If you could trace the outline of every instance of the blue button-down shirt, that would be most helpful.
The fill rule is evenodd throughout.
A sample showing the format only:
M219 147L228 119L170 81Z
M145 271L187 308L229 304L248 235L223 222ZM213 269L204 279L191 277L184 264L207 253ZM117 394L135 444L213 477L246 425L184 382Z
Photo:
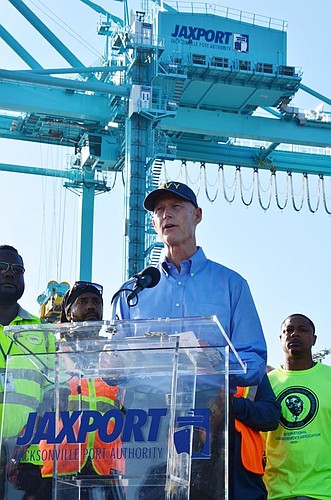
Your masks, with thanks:
M173 318L193 316L207 316L216 315L242 360L247 364L247 371L245 375L236 377L236 385L258 385L265 372L267 353L266 345L260 321L247 282L237 273L220 264L207 259L202 249L199 246L196 252L190 259L181 262L181 268L180 273L175 265L165 260L158 265L161 275L159 283L153 288L143 290L139 295L139 300L136 306L129 308L126 303L125 296L121 297L119 304L119 315L122 319Z

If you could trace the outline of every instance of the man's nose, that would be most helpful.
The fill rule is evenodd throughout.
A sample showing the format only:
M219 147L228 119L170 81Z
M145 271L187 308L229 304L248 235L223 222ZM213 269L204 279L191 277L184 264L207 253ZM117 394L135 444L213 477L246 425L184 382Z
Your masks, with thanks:
M14 277L15 277L15 275L13 271L12 267L8 267L8 269L0 274L5 275L10 275Z
M170 208L169 207L165 207L163 214L163 218L167 218L172 216L172 213Z

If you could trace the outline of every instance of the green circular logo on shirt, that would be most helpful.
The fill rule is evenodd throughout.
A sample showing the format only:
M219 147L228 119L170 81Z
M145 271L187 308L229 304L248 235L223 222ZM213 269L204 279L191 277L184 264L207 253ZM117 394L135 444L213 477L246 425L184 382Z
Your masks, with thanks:
M311 389L304 387L294 387L296 386L285 389L278 395L277 399L281 406L282 411L280 419L280 423L287 429L297 429L305 427L308 424L314 419L317 413L319 404L316 394Z

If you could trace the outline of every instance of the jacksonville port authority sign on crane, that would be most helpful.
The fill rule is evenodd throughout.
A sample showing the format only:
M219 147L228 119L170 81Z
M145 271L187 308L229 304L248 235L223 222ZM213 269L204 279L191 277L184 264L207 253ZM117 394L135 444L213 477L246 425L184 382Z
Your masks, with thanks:
M80 275L82 279L90 279L92 264L93 218L94 194L109 189L102 174L106 171L122 172L126 180L126 211L124 263L126 275L131 275L153 259L158 249L148 217L141 208L146 191L158 183L160 162L175 160L257 169L268 169L274 174L282 171L323 177L330 175L330 157L325 153L330 143L330 122L327 114L319 113L308 115L291 106L291 100L299 89L314 95L323 102L330 104L329 99L303 84L301 71L287 64L287 35L285 22L217 6L187 3L143 4L140 11L129 13L128 5L123 2L123 16L115 16L94 2L81 1L100 13L99 33L105 36L106 48L102 64L86 67L47 27L23 1L7 0L52 45L65 61L64 67L45 68L6 30L5 23L1 28L1 37L20 57L30 70L0 70L1 94L0 136L4 138L62 145L74 145L76 154L73 164L66 170L44 169L19 165L1 164L1 170L24 172L65 178L65 186L80 190L82 222L81 226ZM321 154L306 154L298 150L284 151L283 144L320 148ZM264 144L259 147L249 144L250 139Z

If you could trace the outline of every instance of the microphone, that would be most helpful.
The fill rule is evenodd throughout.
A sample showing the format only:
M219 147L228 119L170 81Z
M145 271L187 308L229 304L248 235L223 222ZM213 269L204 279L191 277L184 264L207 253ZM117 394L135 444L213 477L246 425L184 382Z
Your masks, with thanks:
M112 314L112 320L118 319L116 313L117 303L120 297L120 294L124 292L129 292L127 299L128 306L131 307L133 306L129 303L132 299L137 298L138 293L145 288L149 288L153 287L157 285L159 281L161 276L160 271L155 267L151 266L146 268L142 271L132 276L129 280L124 283L121 287L113 296L111 300ZM134 282L135 283L133 289L130 288Z
M151 266L146 268L141 272L134 275L133 276L136 280L135 284L132 290L127 297L127 302L129 302L135 298L143 289L148 288L152 288L157 285L160 280L161 275L159 270L155 267Z

